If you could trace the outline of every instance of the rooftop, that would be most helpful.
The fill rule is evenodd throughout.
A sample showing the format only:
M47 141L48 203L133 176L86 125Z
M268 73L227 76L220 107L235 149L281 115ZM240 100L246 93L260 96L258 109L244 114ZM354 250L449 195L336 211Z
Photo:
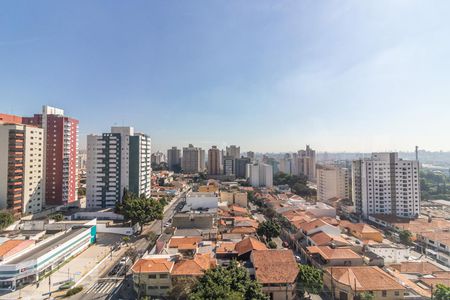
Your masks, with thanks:
M362 292L363 291L392 290L405 290L405 288L392 277L376 266L358 266L356 267L332 267L326 268L326 272L332 276L335 281L348 286L355 290Z
M248 237L235 244L235 249L238 253L239 256L254 250L267 250L267 249L266 245L255 238L251 237Z
M178 276L199 276L203 275L205 271L211 268L216 266L216 262L208 252L204 254L196 254L193 259L186 259L176 262L171 275Z
M431 274L435 272L444 271L444 270L433 264L429 262L425 261L421 262L404 262L397 264L391 264L390 267L395 269L402 273L412 273L425 275L427 274Z
M132 271L136 273L170 273L174 265L174 262L167 258L142 258L137 261L132 268Z
M326 246L310 246L312 247L307 247L307 251L311 254L318 254L327 260L342 259L362 259L362 257L349 248L333 248Z
M295 283L299 270L292 251L290 250L262 250L260 251L253 251L251 255L257 281L263 284L268 283Z

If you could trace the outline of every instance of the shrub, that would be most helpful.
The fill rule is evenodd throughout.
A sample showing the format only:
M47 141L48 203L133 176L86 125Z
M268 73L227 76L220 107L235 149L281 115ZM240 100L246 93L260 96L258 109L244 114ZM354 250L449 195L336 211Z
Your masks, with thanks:
M269 241L268 244L269 248L272 249L276 249L277 248L277 244L273 241Z
M79 286L72 288L67 291L65 297L69 297L74 295L82 291L83 289L83 287L82 286Z

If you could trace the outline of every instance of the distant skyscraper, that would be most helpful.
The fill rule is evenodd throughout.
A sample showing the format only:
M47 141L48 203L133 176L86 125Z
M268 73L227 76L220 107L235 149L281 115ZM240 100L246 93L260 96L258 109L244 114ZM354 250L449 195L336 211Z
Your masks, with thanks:
M204 159L205 159L204 150L198 147L194 147L191 143L189 146L183 148L183 154L181 166L184 173L198 173L204 170L204 164L205 166Z
M345 198L350 199L350 177L351 177L349 169L331 165L317 165L317 197L318 201L323 202L335 197L345 199Z
M225 156L229 156L234 158L235 159L240 158L240 147L239 147L235 145L230 145L232 146L226 147L226 152Z
M419 162L415 160L403 160L398 158L398 153L373 153L371 158L367 159L354 160L352 167L352 196L355 207L357 213L366 219L369 215L378 214L392 215L400 217L415 218L420 214L420 195L419 172Z
M316 155L315 150L312 150L309 145L307 145L305 150L299 150L298 153L298 157L297 161L299 173L307 176L309 180L314 181L315 181L316 177Z
M254 187L272 187L273 185L273 173L272 166L265 164L261 163L257 163L255 164L248 164L247 167L247 177L249 181L250 184Z
M78 198L78 136L78 120L68 117L64 115L64 110L48 106L43 106L42 114L36 114L32 117L23 117L23 123L40 127L44 129L44 153L45 167L44 171L45 181L45 200L47 204L54 205L69 205L75 202Z
M220 175L221 173L221 151L216 147L218 146L212 146L212 148L208 150L208 174L211 175Z
M151 158L151 163L154 164L158 165L164 162L166 162L166 158L163 152L158 151L154 153L152 153Z
M168 166L169 170L174 171L176 168L177 167L181 168L181 150L176 147L172 147L172 148L167 150L167 158Z
M251 159L247 157L241 157L243 158L236 159L235 162L235 172L236 178L246 178L246 172L247 164L249 164L251 163Z
M36 213L42 210L44 195L44 130L36 127L21 124L21 120L15 124L7 122L3 124L0 114L0 209L7 209L12 210L15 215L28 214Z
M114 207L117 202L121 201L124 189L136 195L144 195L149 198L151 194L151 140L147 135L139 133L134 133L133 127L111 127L111 133L104 133L101 135L88 135L87 140L87 208L97 208Z
M235 174L235 158L232 156L224 156L223 159L223 163L224 175L231 176Z
M254 161L255 159L255 153L252 151L248 151L247 153L247 157L251 159L251 161Z

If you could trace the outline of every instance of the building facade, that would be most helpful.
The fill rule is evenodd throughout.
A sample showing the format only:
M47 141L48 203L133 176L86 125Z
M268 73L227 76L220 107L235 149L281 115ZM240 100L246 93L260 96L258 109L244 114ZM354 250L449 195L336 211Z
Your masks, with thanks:
M332 198L350 199L350 181L351 177L350 170L346 168L342 168L337 166L327 165L317 165L317 193L318 201L324 202Z
M136 195L144 195L149 198L151 194L151 140L147 135L139 133L134 133L133 127L112 127L111 133L104 133L101 135L88 135L87 140L87 191L86 195L88 208L97 208L114 207L117 201L121 201L124 189L126 189Z
M208 174L211 175L220 175L221 173L221 151L216 147L218 146L212 146L212 148L208 150Z
M231 145L228 147L226 147L226 151L225 156L229 156L234 158L235 159L241 158L240 157L240 147L239 147L235 145Z
M355 204L355 209L358 214L366 219L369 215L378 214L393 215L398 217L411 218L417 217L420 213L419 162L414 160L403 160L398 158L398 153L373 153L371 158L357 160L352 163L352 197Z
M203 171L204 169L205 161L204 163L205 155L204 150L198 147L194 147L191 143L189 146L183 148L183 156L181 160L181 166L184 173L197 173Z
M246 172L247 164L249 164L251 163L251 159L247 157L243 157L235 160L235 174L236 178L246 178Z
M254 187L272 187L273 185L273 173L272 166L265 164L261 163L257 163L255 164L248 164L247 167L247 177L249 181L250 184Z
M298 154L295 163L298 165L294 168L296 168L300 174L303 174L307 176L309 180L314 181L315 181L316 177L316 154L315 150L311 149L309 145L306 145L306 149L304 150L299 150L297 154Z
M235 158L231 156L224 156L223 161L223 170L224 175L230 176L235 175Z
M172 147L172 148L167 150L167 159L168 167L170 171L174 171L178 168L181 168L181 150L176 147Z
M23 123L40 127L44 129L44 139L45 167L44 171L45 181L45 200L48 205L69 205L77 201L78 197L78 159L78 120L68 117L64 115L64 110L44 105L42 114L36 114L32 117L23 117Z
M15 215L28 214L36 213L42 210L44 199L44 130L38 127L19 124L0 124L0 209L11 209Z

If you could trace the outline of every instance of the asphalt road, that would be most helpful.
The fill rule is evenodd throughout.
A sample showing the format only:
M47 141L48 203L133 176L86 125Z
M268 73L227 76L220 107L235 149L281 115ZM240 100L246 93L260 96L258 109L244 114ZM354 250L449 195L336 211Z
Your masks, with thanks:
M103 270L105 270L98 278L85 288L84 292L69 299L98 300L104 300L133 299L137 298L133 289L131 271L128 271L125 278L111 278L107 276L121 258L121 257L109 262L109 266ZM148 233L153 232L157 234L161 234L161 224L165 224L168 220L172 218L175 212L175 209L185 196L188 191L181 193L177 200L173 201L164 213L163 221L155 221L150 224L145 226L140 236L133 237L129 243L130 247L134 247L138 253L143 253L146 251L149 244L148 240L145 238ZM170 238L170 236L163 233L161 238L165 240Z

